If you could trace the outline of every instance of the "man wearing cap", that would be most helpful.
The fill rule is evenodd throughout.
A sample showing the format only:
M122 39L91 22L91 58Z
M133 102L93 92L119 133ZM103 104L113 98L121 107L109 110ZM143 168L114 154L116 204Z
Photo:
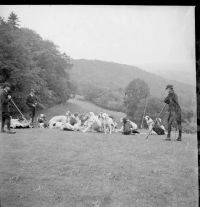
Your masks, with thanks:
M171 133L171 129L173 121L176 121L178 126L179 134L178 138L175 140L180 141L181 141L182 137L182 133L181 116L181 108L178 102L178 98L176 94L173 89L173 86L171 85L167 85L166 88L167 91L168 89L168 95L165 99L164 102L169 105L168 112L169 110L168 123L168 131L167 138L164 140L170 141L171 139L170 137Z
M33 125L35 114L35 110L37 103L37 99L35 95L35 90L32 89L29 95L27 96L26 103L29 108L30 112L31 122L33 127Z
M5 132L4 128L5 122L7 125L7 131L8 129L7 133L11 134L15 134L16 133L15 131L11 131L10 126L11 119L10 112L10 104L11 96L9 94L10 89L10 85L9 83L5 83L3 87L3 91L1 95L1 108L2 112L1 123L1 131L2 133Z

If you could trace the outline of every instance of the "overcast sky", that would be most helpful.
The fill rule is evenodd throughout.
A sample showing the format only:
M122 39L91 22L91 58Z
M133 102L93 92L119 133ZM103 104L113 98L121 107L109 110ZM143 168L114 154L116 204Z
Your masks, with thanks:
M13 11L17 14L21 22L21 26L30 28L34 30L44 38L51 40L60 47L60 50L65 52L71 57L77 59L81 58L88 59L96 59L116 62L126 64L140 66L144 66L146 70L157 71L159 67L163 70L182 70L186 74L191 73L195 75L195 30L194 7L190 6L98 6L68 6L70 5L60 6L56 5L52 6L42 5L38 6L32 5L28 6L18 5L14 5L4 6L0 5L0 16L8 17L9 13Z

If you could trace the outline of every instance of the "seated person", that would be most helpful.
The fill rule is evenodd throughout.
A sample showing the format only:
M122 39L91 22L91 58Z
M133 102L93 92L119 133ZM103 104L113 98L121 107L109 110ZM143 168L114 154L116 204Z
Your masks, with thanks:
M122 134L126 135L138 133L139 135L139 132L135 129L137 129L137 125L129 120L125 118L123 118L122 121L123 124L122 129Z

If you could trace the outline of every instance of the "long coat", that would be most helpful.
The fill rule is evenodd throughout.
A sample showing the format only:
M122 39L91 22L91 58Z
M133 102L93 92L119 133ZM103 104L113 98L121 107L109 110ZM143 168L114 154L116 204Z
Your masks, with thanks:
M4 89L1 95L1 99L0 97L1 101L1 109L2 113L10 113L10 99L8 99L8 95L9 95L7 91L5 90Z
M30 108L34 108L36 107L32 105L34 104L37 102L37 98L35 96L31 96L30 94L27 96L26 103Z
M167 105L168 104L169 107L168 108L169 113L168 122L171 122L172 119L176 119L179 122L181 122L181 108L178 102L178 98L175 92L173 91L171 91L165 99L164 101Z

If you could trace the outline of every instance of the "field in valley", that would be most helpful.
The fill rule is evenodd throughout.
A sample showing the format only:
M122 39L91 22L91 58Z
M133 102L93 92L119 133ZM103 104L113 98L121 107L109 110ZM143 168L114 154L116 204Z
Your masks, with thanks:
M61 131L57 129L42 129L34 128L32 129L18 129L16 134L10 135L4 133L0 134L0 195L1 207L133 207L175 207L179 206L184 207L194 207L198 206L198 189L197 138L196 134L191 135L183 134L183 142L177 142L175 141L167 142L163 140L164 136L156 136L151 135L147 141L144 134L127 136L120 133L108 134L90 132L86 133ZM82 100L71 100L65 105L59 105L43 111L49 120L54 115L64 115L67 110L74 112L87 112L92 111L98 114L102 109ZM124 114L112 111L102 110L116 117L118 121ZM173 133L172 138L176 139Z
M197 154L197 140L196 135L183 135L183 142L178 142L174 141L168 142L164 141L162 136L151 136L145 141L145 134L124 136L119 133L108 135L97 133L68 132L55 129L18 129L16 135L1 134L0 139L0 193L1 207L47 207L51 206L60 207L128 207L134 206L139 207L156 206L171 207L175 206L190 207L198 206L198 177Z

